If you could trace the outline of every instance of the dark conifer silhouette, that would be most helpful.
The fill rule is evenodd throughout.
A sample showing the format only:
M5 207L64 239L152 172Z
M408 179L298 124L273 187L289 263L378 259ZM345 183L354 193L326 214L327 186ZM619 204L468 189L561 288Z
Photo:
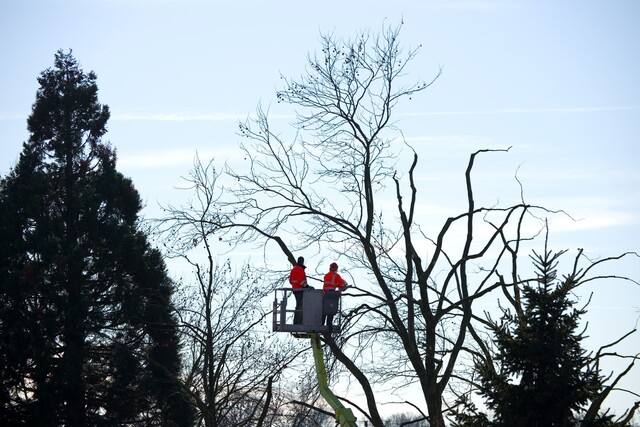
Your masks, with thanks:
M138 222L141 200L131 181L116 170L116 152L101 139L106 132L110 109L98 102L96 74L83 72L72 54L57 51L54 68L45 70L38 79L40 85L28 124L30 135L17 164L0 183L0 376L0 417L3 425L125 425L137 422L147 425L191 425L192 411L178 384L180 366L176 325L170 305L173 288L160 253L150 246Z
M581 316L586 313L585 308L577 308L571 294L578 284L575 275L568 275L559 280L556 273L558 260L565 251L554 253L546 249L543 254L534 253L531 257L537 272L537 283L527 286L523 290L523 311L521 315L505 310L500 321L492 323L497 353L492 363L483 362L478 364L482 395L493 414L492 420L468 402L471 414L460 414L457 425L470 427L491 426L553 427L581 425L580 420L592 400L597 397L602 387L601 378L590 362L592 360L581 345L584 335L579 323Z

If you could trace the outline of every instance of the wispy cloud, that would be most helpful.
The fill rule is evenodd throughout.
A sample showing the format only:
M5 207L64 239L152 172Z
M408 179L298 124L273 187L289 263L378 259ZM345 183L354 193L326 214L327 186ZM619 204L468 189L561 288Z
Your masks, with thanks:
M551 114L560 113L564 114L587 113L597 112L620 111L631 111L640 110L640 106L614 106L612 107L558 107L536 108L509 108L489 110L448 111L421 112L407 113L401 113L400 116L410 117L419 116L432 116L455 115L488 115L511 114Z
M118 155L118 167L128 170L133 170L158 168L181 167L192 165L197 155L203 162L213 159L219 160L222 162L241 159L244 159L243 152L235 147L222 148L216 147L215 149L197 150L194 148L180 148L157 150L127 154Z
M499 1L467 1L469 0L462 1L446 0L448 1L436 2L429 5L435 9L468 9L472 10L489 9L493 9L511 7L515 6L511 2Z
M233 0L100 0L100 2L108 4L123 4L127 6L139 4L140 5L146 5L169 4L178 4L183 5L186 3L198 4L217 3L219 4L224 3L231 3ZM74 1L81 2L85 0L76 0Z
M478 115L523 114L570 114L615 111L631 111L640 110L640 106L614 106L612 107L559 107L537 108L508 108L489 110L443 111L399 113L398 116L410 117L433 116ZM240 113L219 113L215 112L195 113L176 112L164 113L122 113L113 113L111 119L117 121L160 121L175 122L198 121L236 121L256 117L252 114ZM289 115L270 115L269 118L273 120L296 118L293 114ZM0 114L0 120L6 120L15 119L19 115L11 114Z
M446 148L451 148L452 145L473 146L480 144L481 145L485 145L493 142L490 137L466 134L435 134L433 135L426 135L406 136L405 141L409 143L420 143L441 144Z
M170 121L174 122L195 121L237 121L243 117L239 114L211 113L116 113L110 118L117 121Z
M549 197L537 200L538 204L552 208L561 206L566 215L556 215L549 219L552 232L569 232L600 229L613 227L634 225L640 223L640 216L637 209L637 203L630 202L626 197L610 195L599 197L594 196L582 197Z
M112 115L110 119L117 121L157 121L176 122L199 121L234 121L234 122L246 120L248 117L254 119L255 115L243 113L244 114L220 113L216 113L211 113L117 113ZM269 119L291 119L296 116L291 115L269 115Z
M564 216L557 217L549 220L550 226L553 232L569 232L591 230L601 229L605 228L637 224L639 219L638 216L629 212L609 210L601 210L590 213L586 218L580 219L574 219Z
M0 111L0 121L21 120L25 120L27 116L28 117L29 113L27 112L23 114L15 113L1 113Z
M173 149L171 150L156 151L145 153L124 155L118 157L118 167L125 169L144 169L175 166L192 163L195 156L194 150L182 149Z

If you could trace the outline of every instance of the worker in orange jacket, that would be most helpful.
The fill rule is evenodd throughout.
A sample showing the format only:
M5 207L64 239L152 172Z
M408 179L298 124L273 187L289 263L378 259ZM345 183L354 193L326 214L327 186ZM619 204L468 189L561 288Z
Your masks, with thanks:
M289 281L293 289L302 289L307 287L307 284L304 261L304 257L299 257L296 263L290 273ZM296 300L296 305L294 315L294 324L302 324L303 295L301 290L293 292Z
M324 281L323 290L325 293L331 290L335 290L342 291L346 289L346 283L344 279L337 273L338 267L337 263L334 262L330 264L330 270L324 277Z
M324 282L323 289L324 293L333 292L338 292L346 290L347 285L346 281L338 274L338 264L334 262L330 264L330 270L324 277ZM323 324L331 327L333 319L333 315L327 315L323 314Z

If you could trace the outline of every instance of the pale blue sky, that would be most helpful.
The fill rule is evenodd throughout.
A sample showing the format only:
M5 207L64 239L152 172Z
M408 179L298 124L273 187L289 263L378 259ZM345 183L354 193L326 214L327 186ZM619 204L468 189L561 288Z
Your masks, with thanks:
M320 31L350 38L362 29L379 30L385 23L395 25L404 20L401 39L405 47L423 46L407 77L429 79L442 67L443 75L424 93L396 109L398 125L421 154L424 186L420 193L446 213L460 204L461 179L469 153L481 148L514 148L478 166L479 197L508 199L514 196L512 177L518 167L528 201L566 210L581 221L552 223L551 245L558 249L583 247L594 258L640 248L640 0L566 1L513 0L495 1L331 1L81 0L1 0L0 9L0 174L5 174L18 158L22 142L27 139L26 120L35 97L38 73L52 65L55 50L71 48L84 69L97 72L100 101L109 105L112 112L107 138L118 150L120 171L131 177L147 203L146 215L157 214L156 204L174 200L173 188L187 172L197 149L204 158L232 159L235 153L237 121L252 113L260 100L275 115L292 115L292 111L274 102L280 74L295 77L303 72L307 53L317 50ZM640 307L638 287L616 284L614 290L595 289L591 326L594 336L606 338L612 324L633 326ZM622 273L640 280L640 261L625 263ZM630 347L640 350L640 338L634 337ZM273 121L285 130L286 119Z

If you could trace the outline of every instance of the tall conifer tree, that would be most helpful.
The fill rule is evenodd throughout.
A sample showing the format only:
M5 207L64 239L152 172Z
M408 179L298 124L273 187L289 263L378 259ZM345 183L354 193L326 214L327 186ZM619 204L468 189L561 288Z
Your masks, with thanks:
M559 280L556 273L558 258L565 252L553 253L546 250L543 254L533 254L532 259L537 271L537 283L523 289L524 310L521 316L505 311L501 321L492 325L497 351L494 364L481 363L477 366L480 378L482 394L488 407L493 411L493 420L471 407L472 414L458 414L457 426L480 427L572 427L580 424L580 420L590 401L596 398L602 386L601 377L589 362L588 355L581 345L584 333L578 329L580 317L586 313L585 309L575 308L571 293L577 285L575 277L568 275Z
M180 365L176 323L171 310L172 285L160 254L150 246L138 223L141 200L131 181L117 171L115 151L103 141L110 110L98 102L96 74L83 72L72 54L57 51L53 68L45 70L38 79L40 84L28 123L30 139L25 143L18 163L0 183L0 376L0 420L7 424L86 426L91 425L191 425L193 418L191 407L177 384Z

